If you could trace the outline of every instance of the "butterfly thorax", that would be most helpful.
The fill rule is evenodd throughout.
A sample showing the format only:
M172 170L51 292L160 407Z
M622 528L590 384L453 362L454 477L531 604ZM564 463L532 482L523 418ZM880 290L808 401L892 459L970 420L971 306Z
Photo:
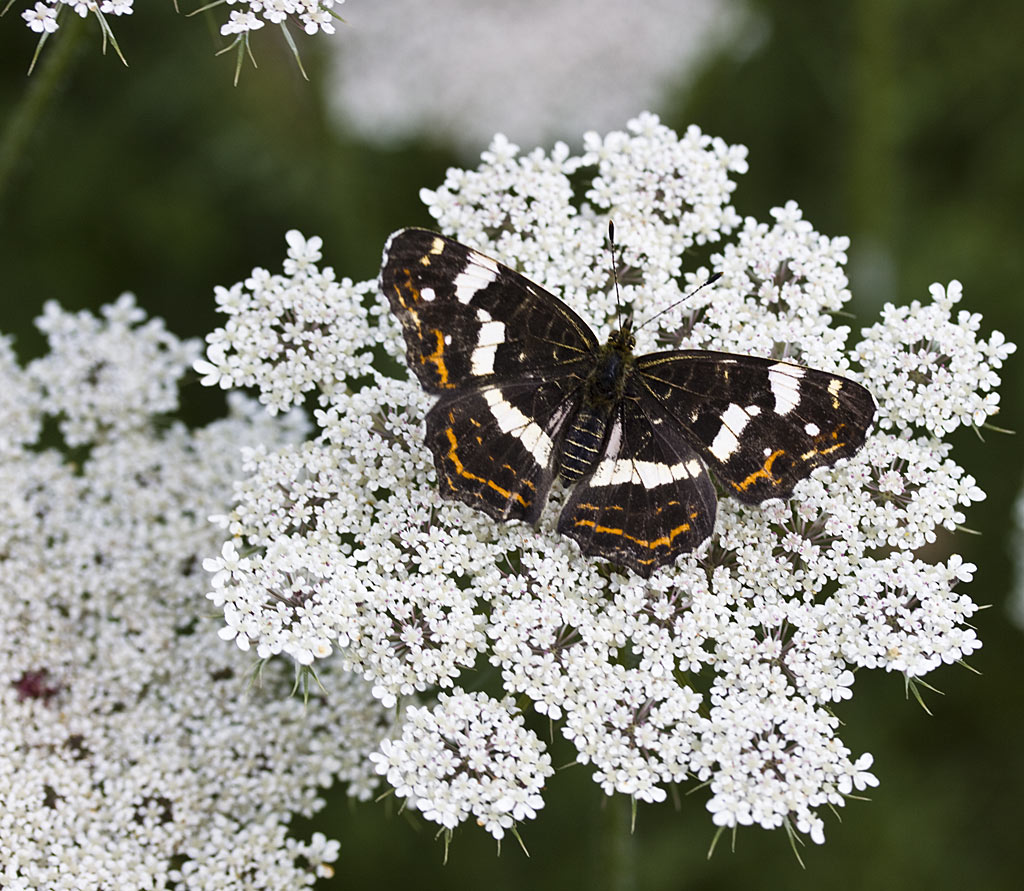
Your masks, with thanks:
M585 403L596 408L603 408L607 405L614 405L622 398L626 380L635 360L633 354L635 339L628 323L621 328L614 331L605 344L594 351L594 366L587 378Z
M634 364L633 348L635 341L628 324L612 333L608 341L594 352L594 365L583 386L584 397L576 414L570 423L563 440L558 473L567 482L578 480L590 472L603 450L608 434L612 412L622 399L627 379Z

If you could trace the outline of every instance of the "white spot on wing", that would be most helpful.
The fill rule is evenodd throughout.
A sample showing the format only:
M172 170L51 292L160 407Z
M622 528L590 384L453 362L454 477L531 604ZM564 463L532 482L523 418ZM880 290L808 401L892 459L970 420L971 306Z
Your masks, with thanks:
M590 484L596 486L617 485L634 481L634 463L628 460L605 459L598 464L590 480Z
M839 394L843 387L844 381L838 378L834 378L829 382L828 391L832 398L833 409L838 410L840 405L838 398Z
M820 429L817 425L812 422L810 422L805 425L804 429L806 433L810 436L814 437L819 435Z
M730 456L734 454L739 444L738 438L728 426L723 423L711 444L709 450L713 456L723 463L727 461Z
M601 461L597 466L590 480L590 484L595 486L618 485L629 483L651 488L669 484L680 479L693 478L700 474L704 468L694 459L673 465L657 462L607 458Z
M494 418L502 432L513 434L541 466L547 466L554 445L544 430L505 399L499 389L491 388L483 392L484 397L492 412Z
M775 401L774 411L780 415L785 415L798 405L800 398L800 380L804 374L804 368L786 363L777 363L769 367L769 382Z
M499 346L505 342L505 324L495 320L484 310L478 308L477 315L482 324L478 332L477 344L471 355L471 374L479 376L493 373L496 353Z
M739 438L745 428L752 418L761 411L757 405L745 407L731 402L721 418L722 425L708 449L716 459L724 463L734 454L739 446Z
M468 304L477 293L485 288L497 278L498 270L496 262L485 256L474 252L467 266L456 278L454 284L456 297L461 303Z
M474 263L479 266L491 272L495 276L497 275L499 268L498 262L483 254L473 251L471 255Z
M424 301L429 302L435 300L436 296L434 289L427 287L425 288L421 288L420 292L420 296Z
M616 419L612 426L605 449L606 454L617 454L621 448L622 432L622 427L621 420Z

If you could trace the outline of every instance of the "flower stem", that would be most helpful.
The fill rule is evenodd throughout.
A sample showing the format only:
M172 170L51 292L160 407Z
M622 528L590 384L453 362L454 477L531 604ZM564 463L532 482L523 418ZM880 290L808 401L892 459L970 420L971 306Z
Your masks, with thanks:
M602 815L601 835L599 841L601 847L596 862L600 864L603 874L596 884L612 891L635 891L637 885L635 836L632 830L632 801L627 795L615 794L605 800Z

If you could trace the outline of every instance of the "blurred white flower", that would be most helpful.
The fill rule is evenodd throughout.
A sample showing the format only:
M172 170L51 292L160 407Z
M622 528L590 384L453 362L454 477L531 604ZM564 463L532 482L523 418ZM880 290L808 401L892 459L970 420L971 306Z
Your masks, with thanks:
M339 123L372 142L387 143L418 138L473 151L499 130L516 141L535 144L617 124L639 108L659 109L683 88L700 64L740 30L747 13L741 0L651 0L627 5L617 0L517 0L444 0L427 4L417 0L352 3L334 46L334 76L327 93Z

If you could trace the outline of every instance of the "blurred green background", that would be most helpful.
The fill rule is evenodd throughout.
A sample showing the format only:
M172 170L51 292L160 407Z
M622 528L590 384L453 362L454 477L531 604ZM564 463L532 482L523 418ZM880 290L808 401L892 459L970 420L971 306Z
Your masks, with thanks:
M217 325L211 288L240 280L256 265L280 268L287 228L324 236L326 264L359 281L376 275L383 239L398 226L430 223L417 190L439 184L447 166L474 164L443 149L444 138L385 152L339 135L328 123L319 84L325 61L317 40L300 41L311 84L302 80L283 41L269 27L255 39L259 70L246 66L238 88L209 17L177 18L168 4L138 4L140 12L112 23L131 66L100 52L96 23L88 21L54 93L40 96L40 111L0 190L0 330L14 335L25 360L44 348L30 322L47 298L72 308L97 307L127 289L181 336L201 336ZM1024 269L1024 53L1024 6L1010 0L863 0L851 3L763 0L754 3L762 38L745 47L726 47L706 63L695 83L655 109L677 130L694 121L711 134L749 146L750 171L740 179L735 201L740 211L767 220L769 208L795 198L819 232L850 235L854 329L872 323L882 303L926 299L930 282L962 279L967 309L985 314L984 328L1024 342L1020 295ZM940 538L933 553L955 550L979 566L970 594L993 607L976 619L985 646L971 661L981 677L954 665L926 678L946 695L928 694L931 717L906 698L901 676L859 675L854 700L838 709L852 751L872 751L881 787L826 821L827 844L804 850L802 871L782 832L741 831L733 854L727 837L707 860L713 830L701 791L675 805L641 806L633 843L637 889L929 887L1016 888L1020 885L1024 647L1005 610L1013 582L1009 535L1022 464L1016 437L987 432L984 444L970 431L956 435L954 456L989 494L967 521L983 534ZM587 769L556 775L539 819L522 827L530 859L508 838L498 858L489 837L472 825L457 833L446 865L432 826L395 814L394 802L353 806L337 795L319 827L343 843L332 888L408 885L417 889L487 887L489 891L606 886L606 823L624 818L590 781ZM23 27L16 8L0 22L0 131L6 132L47 75L45 58L32 79L24 75L37 39ZM1013 359L1003 375L1001 427L1022 429L1021 363ZM199 421L217 412L219 396L192 385L185 395L190 416ZM568 761L568 750L556 747L555 763ZM56 55L62 32L44 50Z

